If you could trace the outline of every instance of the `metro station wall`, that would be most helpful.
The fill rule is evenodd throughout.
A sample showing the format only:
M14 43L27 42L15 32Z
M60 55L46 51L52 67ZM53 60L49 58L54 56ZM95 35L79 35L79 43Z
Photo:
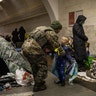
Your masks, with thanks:
M69 12L75 12L81 10L83 10L83 16L84 14L87 18L87 19L84 25L85 34L88 36L90 44L90 52L91 54L95 54L96 56L96 0L58 0L59 6L59 19L63 25L63 28L61 34L60 32L60 37L64 35L71 36L72 36L72 26L69 26Z
M2 26L0 26L0 35L2 35L6 36L7 34L11 35L12 32L16 27L19 31L20 26L23 26L25 28L26 32L29 32L34 28L38 26L45 26L43 25L48 26L49 26L51 21L50 20L48 14L43 14L43 15L32 18L27 19L20 21L9 24Z

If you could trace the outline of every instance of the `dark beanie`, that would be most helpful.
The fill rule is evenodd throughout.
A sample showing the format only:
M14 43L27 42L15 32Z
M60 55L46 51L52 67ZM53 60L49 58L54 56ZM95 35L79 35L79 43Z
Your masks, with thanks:
M51 23L51 27L55 30L58 29L62 29L62 26L60 22L58 21L54 21Z

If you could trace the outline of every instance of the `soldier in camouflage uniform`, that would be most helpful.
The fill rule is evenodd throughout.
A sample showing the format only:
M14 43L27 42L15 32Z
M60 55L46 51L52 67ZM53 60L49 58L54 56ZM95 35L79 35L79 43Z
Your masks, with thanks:
M52 23L50 27L42 26L38 27L31 32L30 31L29 37L25 41L22 46L22 50L25 57L27 57L27 58L31 65L32 69L35 82L35 84L33 88L34 93L35 92L39 91L44 90L46 89L45 80L47 76L48 68L47 61L45 56L45 52L47 47L50 48L50 51L54 51L56 49L59 55L64 55L65 53L61 46L60 45L58 41L58 37L56 33L57 33L62 29L62 25L58 22L60 21L56 21L52 22Z
M26 62L20 54L20 53L17 52L10 42L6 41L1 35L0 37L0 58L2 58L6 64L10 72L14 73L16 76L16 70L19 69L23 68L26 69L31 72L30 68L28 68L27 62Z

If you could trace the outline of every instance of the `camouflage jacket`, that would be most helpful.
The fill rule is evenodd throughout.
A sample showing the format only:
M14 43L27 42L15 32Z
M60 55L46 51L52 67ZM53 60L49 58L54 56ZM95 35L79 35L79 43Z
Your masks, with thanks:
M38 27L34 30L31 32L30 33L28 38L24 43L22 48L25 50L30 53L31 52L33 53L31 54L43 54L43 52L38 49L43 49L41 48L47 44L50 44L51 49L53 50L58 49L58 50L60 54L64 54L65 53L61 46L60 45L58 41L58 36L57 35L52 28L44 26L39 26L41 27ZM30 49L30 52L29 51Z
M10 42L8 42L2 37L0 37L0 58L2 58L4 60L10 71L10 72L15 73L17 69L22 68L29 70L31 73L31 69L28 69L27 65L28 67L27 63L20 54L20 53L17 52Z

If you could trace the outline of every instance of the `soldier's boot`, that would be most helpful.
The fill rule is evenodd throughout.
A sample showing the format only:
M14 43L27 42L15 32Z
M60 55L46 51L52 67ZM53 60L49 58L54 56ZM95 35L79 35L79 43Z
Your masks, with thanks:
M42 91L46 89L47 89L46 85L41 83L42 84L35 84L33 88L34 93L35 92Z
M42 80L41 84L45 84L47 82L43 81Z

